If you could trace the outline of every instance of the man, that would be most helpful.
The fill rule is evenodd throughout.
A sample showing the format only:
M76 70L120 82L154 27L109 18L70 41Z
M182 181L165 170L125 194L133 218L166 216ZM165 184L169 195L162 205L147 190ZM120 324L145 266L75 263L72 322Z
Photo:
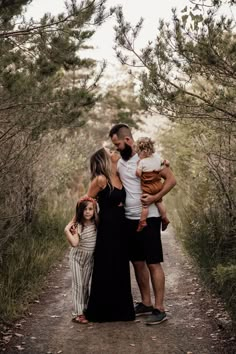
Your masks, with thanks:
M146 324L150 325L159 324L167 319L164 307L165 276L161 264L163 261L162 247L160 235L161 218L158 210L154 203L170 191L175 186L176 182L174 175L168 167L161 168L161 159L160 162L160 175L164 180L162 191L154 195L142 194L140 180L136 175L137 163L139 159L135 151L133 138L129 127L125 124L120 123L112 127L109 133L110 138L118 151L120 152L121 158L118 162L117 169L122 182L126 191L126 199L125 208L127 223L127 237L129 237L130 253L130 259L133 263L136 279L140 290L142 302L138 303L135 308L136 316L141 315L151 314L147 319ZM142 204L150 207L147 222L147 226L140 232L136 232L141 214ZM152 306L149 280L150 276L156 303Z

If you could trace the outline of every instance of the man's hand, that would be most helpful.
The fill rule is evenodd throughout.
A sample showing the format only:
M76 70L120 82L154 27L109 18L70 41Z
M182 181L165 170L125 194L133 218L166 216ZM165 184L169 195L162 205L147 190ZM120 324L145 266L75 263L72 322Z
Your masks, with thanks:
M144 206L148 206L153 203L154 203L156 199L155 196L148 194L144 194L146 193L142 194L141 199L142 205Z
M153 203L157 202L159 200L171 190L176 184L176 180L170 168L168 167L166 167L159 171L160 176L164 179L163 188L157 194L153 195L146 194L142 194L141 199L143 206L148 206Z

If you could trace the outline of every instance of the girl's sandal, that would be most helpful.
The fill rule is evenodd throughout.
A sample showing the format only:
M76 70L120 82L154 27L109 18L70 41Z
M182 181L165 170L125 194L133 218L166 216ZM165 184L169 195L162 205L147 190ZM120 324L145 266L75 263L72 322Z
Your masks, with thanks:
M83 315L79 315L71 320L74 321L72 322L83 324L88 324L89 321L86 319L85 315L81 314Z

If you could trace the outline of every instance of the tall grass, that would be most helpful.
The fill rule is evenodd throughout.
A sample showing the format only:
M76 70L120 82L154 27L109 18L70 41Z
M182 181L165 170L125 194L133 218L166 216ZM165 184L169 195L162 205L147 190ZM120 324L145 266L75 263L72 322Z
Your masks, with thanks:
M195 261L201 276L207 285L225 300L226 306L231 313L233 321L236 323L236 242L235 237L231 235L228 215L223 208L218 205L213 205L206 209L197 207L193 204L185 204L186 199L180 193L176 202L176 198L168 198L168 207L177 235L181 240L185 248ZM173 208L177 203L178 209Z
M38 293L41 287L45 277L50 269L64 254L68 246L63 233L65 225L72 214L72 211L67 212L66 208L62 211L60 207L57 208L45 202L41 205L40 210L34 219L31 227L21 233L7 248L2 257L2 262L0 276L0 315L3 320L11 321L15 319L27 309L28 304Z
M235 171L233 161L233 151L235 151L235 142L231 136L231 131L222 122L197 120L183 120L170 125L163 133L159 132L159 142L162 146L164 156L171 161L171 166L176 176L178 185L165 199L173 223L178 237L194 260L205 283L225 300L226 305L232 314L232 318L236 321L236 229L235 221L236 217L234 208L235 198Z

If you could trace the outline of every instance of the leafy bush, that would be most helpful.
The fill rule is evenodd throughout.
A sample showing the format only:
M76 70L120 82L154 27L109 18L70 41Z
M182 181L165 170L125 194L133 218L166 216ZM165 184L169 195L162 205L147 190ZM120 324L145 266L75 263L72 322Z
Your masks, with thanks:
M227 265L219 264L214 268L212 273L215 281L218 286L218 290L221 294L227 301L229 308L231 308L234 319L236 322L236 264L230 264L230 263Z
M212 149L211 131L212 127L209 123L207 133L205 133L209 138L204 145L204 149L198 142L197 138L201 133L198 128L199 123L195 124L184 125L181 123L172 125L171 128L160 134L158 139L163 147L163 156L171 161L172 168L177 178L178 184L176 188L166 198L168 210L170 214L178 236L182 241L189 254L193 257L205 282L213 289L222 296L235 319L236 298L235 295L235 263L236 257L235 218L235 212L229 208L227 193L224 193L224 189L232 190L230 194L231 200L234 200L233 183L228 187L227 181L231 176L227 174L220 180L223 182L222 189L212 172L212 166L208 164L208 160L204 150L205 148ZM218 138L215 133L215 140ZM228 169L224 170L228 173Z

